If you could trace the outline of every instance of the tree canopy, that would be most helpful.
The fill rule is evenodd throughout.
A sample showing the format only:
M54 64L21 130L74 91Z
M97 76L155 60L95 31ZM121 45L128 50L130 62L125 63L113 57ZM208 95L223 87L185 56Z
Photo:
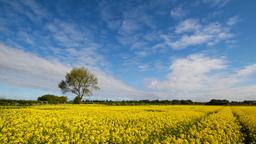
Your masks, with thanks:
M98 80L96 76L87 69L82 67L80 68L73 68L70 72L66 73L65 80L62 80L59 84L58 86L62 91L64 93L70 92L76 95L76 103L80 103L84 96L88 96L92 95L92 91L94 90L98 90L99 88L98 84Z

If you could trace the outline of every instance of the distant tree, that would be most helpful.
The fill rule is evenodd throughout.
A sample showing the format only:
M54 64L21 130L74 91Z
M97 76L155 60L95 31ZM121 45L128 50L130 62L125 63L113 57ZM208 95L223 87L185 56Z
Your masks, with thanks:
M229 103L229 101L224 99L225 100L213 99L211 100L207 103L205 104L208 105L228 105Z
M38 97L38 101L46 101L50 104L56 104L67 103L67 97L65 96L58 96L47 94L48 95L44 95L40 97Z
M181 99L180 104L186 105L193 104L193 101L191 100L182 100Z
M74 99L74 103L76 104L80 104L81 103L81 99L80 96L76 96Z
M98 79L94 76L95 75L85 68L81 67L83 68L73 68L70 72L66 74L65 79L60 82L58 86L62 91L63 93L70 92L76 95L75 99L74 100L75 103L81 103L82 100L84 96L87 96L92 95L92 91L94 90L98 90L99 89L98 84Z

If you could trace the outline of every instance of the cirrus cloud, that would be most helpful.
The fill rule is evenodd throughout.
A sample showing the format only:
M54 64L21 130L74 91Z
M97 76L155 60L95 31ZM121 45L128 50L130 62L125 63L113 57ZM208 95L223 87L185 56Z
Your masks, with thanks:
M201 22L197 19L186 19L178 24L175 28L175 30L173 36L169 36L165 34L161 35L164 41L163 45L164 44L174 49L181 49L186 48L192 46L201 45L205 45L212 46L217 44L221 42L224 42L228 40L234 36L231 32L231 25L228 25L222 24L218 22L211 22L207 24L205 24Z

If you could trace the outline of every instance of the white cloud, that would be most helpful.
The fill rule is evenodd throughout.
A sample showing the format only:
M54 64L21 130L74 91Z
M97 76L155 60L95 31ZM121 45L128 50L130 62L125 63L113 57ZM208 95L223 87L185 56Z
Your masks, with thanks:
M227 25L232 26L236 24L240 21L240 18L238 16L234 16L230 18L229 18L227 22Z
M119 33L124 35L129 34L127 35L131 34L135 34L133 33L137 31L140 29L141 25L141 24L136 21L132 19L127 19L123 20L120 28Z
M71 65L78 66L76 65L81 66L85 65L88 67L96 67L99 69L105 69L110 65L106 59L102 55L97 52L97 48L100 47L96 44L91 44L87 46L89 47L83 48L79 48L81 49L76 48L72 48L62 49L60 53L64 54L65 55L60 55L58 56L59 60L60 60Z
M251 65L247 66L246 67L238 71L237 70L236 76L239 77L245 77L249 75L254 74L256 71L256 64Z
M178 24L175 28L175 33L180 34L187 32L196 32L200 30L202 26L199 23L197 19L187 19L183 21Z
M143 72L149 69L149 65L147 64L141 64L143 65L139 65L138 68L141 69L139 70Z
M170 13L170 15L174 18L180 18L185 16L185 12L182 7L177 7L173 9L172 9Z
M16 49L8 47L2 44L0 46L0 81L6 83L23 87L40 89L48 91L59 91L57 85L60 80L64 78L65 73L69 71L72 68L68 65L66 65L57 61L48 60L37 56L31 53ZM95 98L106 99L138 99L142 98L146 96L144 92L140 91L117 79L113 76L104 72L99 69L91 67L91 69L95 74L98 77L101 90L95 94Z
M232 0L201 0L202 3L208 4L213 7L223 7L224 6Z
M188 19L179 23L175 28L175 30L173 38L169 36L165 35L162 35L163 40L165 45L169 46L174 49L180 49L185 48L191 46L206 44L206 45L211 46L217 44L221 42L224 42L230 39L233 35L230 31L230 27L223 24L217 22L213 22L206 24L200 22L199 20L195 19Z
M7 82L12 83L17 85L26 86L37 88L49 89L51 90L55 89L56 85L56 81L60 80L64 75L66 70L70 70L65 66L56 62L50 62L44 59L40 58L33 54L16 49L6 47L5 45L1 45L0 48L0 57L1 75L0 79Z
M256 65L250 65L243 68L238 69L234 71L228 72L228 67L224 58L219 58L209 57L205 55L201 54L194 54L185 58L181 58L176 60L172 63L170 68L171 70L167 77L165 81L155 80L151 80L148 85L149 88L156 91L165 92L165 95L168 94L179 99L207 100L214 98L221 98L225 99L236 100L251 99L256 98L256 89L254 90L251 88L256 87L256 84L248 84L247 82L253 74L256 74Z

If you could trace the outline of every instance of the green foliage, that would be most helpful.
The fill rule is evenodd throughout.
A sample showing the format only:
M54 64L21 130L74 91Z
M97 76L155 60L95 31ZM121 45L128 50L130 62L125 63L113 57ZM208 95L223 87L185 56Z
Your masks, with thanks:
M80 104L81 102L81 98L78 96L76 96L74 100L74 104Z
M230 101L226 100L213 99L211 100L206 104L209 105L227 105L230 103L228 102Z
M67 103L67 97L65 96L56 96L48 94L46 95L44 95L40 97L38 97L38 101L46 101L50 104L56 104Z
M40 102L31 100L16 100L4 99L0 99L0 105L3 106L28 106L40 104Z
M191 100L137 100L123 101L119 101L103 100L96 100L90 101L92 100L87 100L83 102L87 104L93 103L96 104L116 105L191 105L195 104L197 105L201 104L202 105L206 103L203 103L194 102Z
M76 100L80 100L79 104L85 95L86 96L92 95L92 91L94 90L98 90L99 89L98 84L98 80L94 75L93 73L92 73L88 70L82 67L83 68L73 68L70 72L66 74L65 79L60 82L58 86L62 91L64 93L70 92L74 94L79 97L81 98L79 99Z

